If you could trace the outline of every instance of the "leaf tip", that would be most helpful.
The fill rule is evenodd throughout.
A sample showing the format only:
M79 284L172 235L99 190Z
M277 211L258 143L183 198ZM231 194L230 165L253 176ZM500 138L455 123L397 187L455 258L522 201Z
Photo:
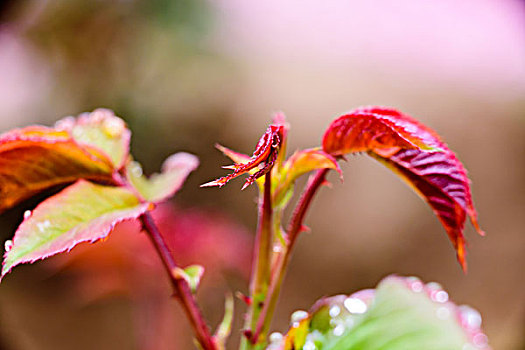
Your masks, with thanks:
M218 180L214 180L200 185L201 188L208 187L220 187L224 186L224 183L218 181Z
M458 239L456 245L456 253L457 259L464 273L466 274L468 269L467 266L466 257L465 240L462 238L458 237Z

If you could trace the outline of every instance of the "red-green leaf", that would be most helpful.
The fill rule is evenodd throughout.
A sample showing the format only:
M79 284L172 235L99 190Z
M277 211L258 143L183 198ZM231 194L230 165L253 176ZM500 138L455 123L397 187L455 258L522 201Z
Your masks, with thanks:
M327 168L328 169L334 169L342 176L341 170L335 158L318 148L313 149L308 149L295 152L292 156L285 161L281 169L272 178L272 183L275 187L273 190L273 201L274 205L278 205L292 188L293 185L298 177L314 170Z
M435 143L436 134L431 130L412 118L393 109L374 107L362 107L340 117L331 123L323 138L323 150L334 156L341 156L348 153L395 147L431 150L439 149L439 143Z
M151 202L160 202L174 195L180 188L191 171L196 169L199 163L198 158L188 153L183 152L179 152L168 157L162 166L162 172L159 174L154 174L149 178L144 177L142 173L142 169L139 163L135 162L131 162L127 165L126 170L127 178L130 182L144 199Z
M10 208L19 202L45 189L55 185L71 182L81 178L104 181L111 181L113 168L109 159L99 153L95 156L96 150L88 146L83 147L73 140L68 132L40 126L33 126L22 129L16 129L0 136L0 211Z
M323 141L323 149L332 155L340 156L350 152L366 151L372 156L396 172L428 202L443 225L456 250L458 259L463 268L466 269L465 252L465 240L463 234L464 225L467 215L480 234L484 235L479 226L471 195L469 181L464 167L455 155L439 137L436 132L410 117L392 109L372 107L358 109L334 121L325 134Z
M385 154L370 152L369 154L390 168L411 186L432 208L444 227L456 250L458 259L464 270L466 270L465 249L465 239L463 233L464 225L467 215L480 235L484 234L477 223L477 214L473 205L468 178L465 169L454 153L447 148L445 144L441 144L444 152L426 152L418 150L401 149L393 154Z
M5 275L15 266L22 263L33 262L62 252L71 250L77 244L83 242L93 242L105 238L111 231L117 223L126 220L136 218L147 210L151 204L141 204L135 195L127 189L93 184L83 180L79 180L56 195L47 199L37 206L33 212L27 214L15 234L13 241L5 255L1 277Z
M122 119L114 115L113 111L106 109L98 109L90 113L84 113L75 118L71 117L67 117L61 120L56 123L56 129L68 131L79 144L98 150L94 153L97 157L101 152L105 157L109 158L116 169L120 169L126 163L129 153L129 146L131 133Z

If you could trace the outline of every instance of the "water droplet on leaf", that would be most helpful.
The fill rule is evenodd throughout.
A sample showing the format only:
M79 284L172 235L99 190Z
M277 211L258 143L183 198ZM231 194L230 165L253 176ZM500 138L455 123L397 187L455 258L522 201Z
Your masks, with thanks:
M339 336L343 335L343 334L345 330L345 326L343 324L339 324L334 328L333 333L335 336Z
M13 246L13 242L10 240L6 240L4 244L4 246L5 252L9 252L12 248Z
M479 329L482 323L482 318L479 312L476 310L468 306L464 305L463 305L459 307L461 319L462 323L464 327L471 330L475 329Z
M294 323L299 322L308 317L308 313L306 311L302 310L298 310L291 314L291 322Z
M482 348L487 346L488 344L488 337L483 333L479 333L475 335L472 340L475 346L479 348Z
M32 212L30 210L26 210L23 215L24 219L27 219L31 216Z
M269 341L272 343L278 343L282 341L283 337L283 335L281 333L277 332L272 332L269 337Z
M329 310L329 314L331 318L337 317L340 313L340 307L336 305L333 305Z
M143 174L143 170L139 162L134 161L129 164L129 166L130 172L132 176L137 177L141 177Z
M44 232L45 230L51 226L51 222L49 220L45 220L45 221L37 223L37 227L40 232Z
M407 279L409 286L410 289L415 292L420 292L423 290L424 286L420 279L416 277L408 277Z
M282 252L283 250L282 246L279 244L275 244L273 247L273 252L278 253Z
M55 123L55 129L59 130L60 131L66 131L70 130L74 127L75 123L75 118L72 116L67 116L69 117L65 117Z
M124 121L118 118L106 118L103 122L102 128L106 135L112 138L116 138L121 136L124 131L126 126L125 125Z
M439 291L437 291L431 294L431 299L436 302L440 303L444 303L448 301L449 297L447 292L443 290Z
M345 300L344 303L345 308L351 313L357 314L361 314L366 312L368 307L367 306L365 302L360 299L350 297Z
M317 348L315 344L312 340L307 340L304 345L303 348L303 350L316 350Z

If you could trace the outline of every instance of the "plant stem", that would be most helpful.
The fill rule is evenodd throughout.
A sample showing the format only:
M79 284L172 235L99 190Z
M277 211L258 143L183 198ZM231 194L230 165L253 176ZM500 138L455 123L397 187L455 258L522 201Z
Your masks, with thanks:
M320 169L310 178L302 195L292 215L287 232L288 243L286 249L278 257L272 270L272 279L261 311L252 338L257 339L261 336L265 336L269 329L282 284L290 259L293 248L298 237L303 227L303 222L308 209L312 202L314 196L317 191L324 182L329 169Z
M155 224L150 212L145 212L140 218L144 227L155 247L164 265L172 283L176 296L190 321L196 335L197 340L204 350L215 350L217 349L212 336L199 308L189 285L185 279L180 276L177 272L179 268L175 261L165 240Z
M254 331L260 312L263 307L270 280L271 257L273 236L272 233L272 205L271 182L271 171L265 175L264 190L262 199L259 205L259 214L258 227L256 233L252 271L252 275L250 285L250 295L252 303L249 309L245 325L246 330ZM257 341L256 337L249 340L244 337L242 340L241 349L251 348L251 345Z

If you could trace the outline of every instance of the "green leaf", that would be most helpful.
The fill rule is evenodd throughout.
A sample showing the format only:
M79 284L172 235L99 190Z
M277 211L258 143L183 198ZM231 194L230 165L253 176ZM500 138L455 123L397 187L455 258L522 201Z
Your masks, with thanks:
M183 278L189 285L193 293L195 293L200 283L200 281L204 273L204 267L199 265L191 265L183 269L177 267L174 272L177 278Z
M81 242L93 242L105 238L112 230L116 224L122 221L136 218L146 211L151 204L141 204L138 199L132 192L125 188L97 185L84 180L80 180L39 204L32 213L28 212L24 215L24 220L16 232L12 244L5 244L11 248L6 252L1 275L2 278L16 265L43 259L61 252L68 251Z
M189 174L198 167L199 163L198 158L188 153L183 152L179 152L168 157L163 164L161 173L153 174L149 179L143 176L142 169L138 162L130 162L126 168L126 175L128 180L145 200L152 202L160 202L174 195L180 188Z
M72 136L79 144L94 147L105 154L112 162L114 167L119 169L126 163L129 153L129 146L131 133L122 119L114 115L113 111L106 109L96 109L95 111L79 115L76 119L72 117L67 117L57 122L56 129L63 129L69 131Z
M461 350L490 349L485 334L480 330L481 318L476 311L465 306L458 307L448 300L448 294L436 283L424 284L415 278L388 277L381 282L376 290L365 290L349 296L342 295L323 299L316 303L310 312L299 321L295 321L284 340L269 345L269 349L375 350ZM305 329L308 334L304 336Z

